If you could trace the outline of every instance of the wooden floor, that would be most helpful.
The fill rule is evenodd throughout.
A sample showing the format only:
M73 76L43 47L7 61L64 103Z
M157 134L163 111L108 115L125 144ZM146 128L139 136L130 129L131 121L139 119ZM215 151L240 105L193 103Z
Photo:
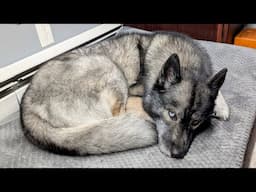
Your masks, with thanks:
M256 48L256 29L255 29L248 28L244 29L235 37L234 44L237 45L253 48Z

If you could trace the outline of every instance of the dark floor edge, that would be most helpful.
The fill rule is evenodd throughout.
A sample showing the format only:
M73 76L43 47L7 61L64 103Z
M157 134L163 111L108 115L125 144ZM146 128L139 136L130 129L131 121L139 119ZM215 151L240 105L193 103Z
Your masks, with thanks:
M251 134L250 134L247 146L244 157L244 159L243 163L242 168L249 168L250 162L252 157L253 149L254 145L256 141L256 116L255 118L251 132Z

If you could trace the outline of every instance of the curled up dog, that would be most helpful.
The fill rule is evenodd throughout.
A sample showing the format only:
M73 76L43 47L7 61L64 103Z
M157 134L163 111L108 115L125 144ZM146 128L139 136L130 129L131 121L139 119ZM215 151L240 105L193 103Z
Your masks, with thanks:
M149 146L158 143L160 150L167 156L178 158L183 158L188 151L196 132L206 126L213 114L220 119L226 120L229 116L229 109L222 95L219 90L224 82L227 71L226 67L214 75L212 71L212 63L206 51L194 40L183 34L168 32L156 32L151 34L129 33L121 34L88 47L82 46L51 60L44 64L34 76L22 99L21 108L21 116L24 134L31 142L44 149L57 153L75 155L100 154L115 152ZM127 113L126 108L128 96L141 96L143 101L143 108L152 119L148 119L134 113Z

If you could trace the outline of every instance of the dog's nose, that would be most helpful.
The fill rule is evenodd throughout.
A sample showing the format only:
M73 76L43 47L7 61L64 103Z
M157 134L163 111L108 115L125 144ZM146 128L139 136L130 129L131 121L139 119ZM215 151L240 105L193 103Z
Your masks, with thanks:
M174 146L172 146L171 151L171 156L172 158L176 158L180 159L184 158L185 154L184 150L180 150L178 147Z

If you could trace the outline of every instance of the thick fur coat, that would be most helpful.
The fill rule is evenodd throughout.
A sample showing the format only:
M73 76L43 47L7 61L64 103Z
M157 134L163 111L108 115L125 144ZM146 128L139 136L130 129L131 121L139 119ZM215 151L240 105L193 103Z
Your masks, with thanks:
M211 61L206 51L190 38L178 33L170 33L158 32L150 34L125 33L103 41L89 47L82 46L51 60L44 64L34 76L28 88L23 97L21 105L21 116L24 133L31 142L42 148L58 153L83 155L108 153L149 146L158 143L162 152L168 156L183 157L187 152L192 141L194 130L208 120L212 114L226 120L229 114L227 106L219 90L225 78L226 68L214 76L212 75ZM153 119L148 119L134 113L126 112L127 98L132 95L142 96L144 109ZM192 128L191 123L196 119L200 122ZM218 107L215 103L219 103L223 107Z

